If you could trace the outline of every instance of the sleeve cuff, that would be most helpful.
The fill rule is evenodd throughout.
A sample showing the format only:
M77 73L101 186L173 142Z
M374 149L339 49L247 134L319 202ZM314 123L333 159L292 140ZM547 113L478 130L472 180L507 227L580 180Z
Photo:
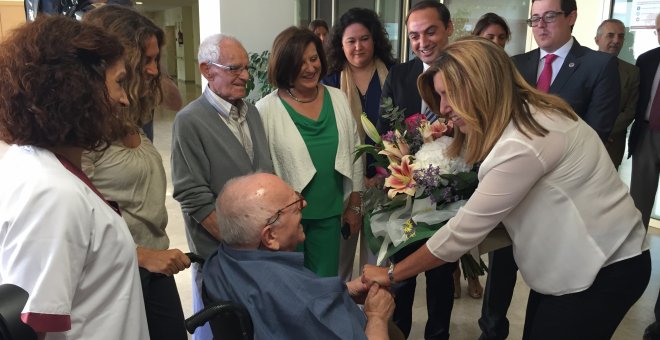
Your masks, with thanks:
M38 313L28 313L21 313L21 320L26 324L33 328L35 332L64 332L71 329L71 320L69 315L46 314Z

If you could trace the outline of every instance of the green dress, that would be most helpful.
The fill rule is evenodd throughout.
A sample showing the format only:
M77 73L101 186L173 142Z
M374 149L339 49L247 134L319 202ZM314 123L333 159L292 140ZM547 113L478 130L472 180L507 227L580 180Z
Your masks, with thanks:
M282 102L304 141L316 171L313 177L302 192L307 202L307 206L302 213L303 218L302 223L306 237L305 241L299 249L305 252L305 266L321 277L338 276L340 232L341 215L343 208L343 176L335 170L335 161L338 144L338 133L334 110L329 92L324 88L323 106L317 120L310 119L300 114L284 101Z

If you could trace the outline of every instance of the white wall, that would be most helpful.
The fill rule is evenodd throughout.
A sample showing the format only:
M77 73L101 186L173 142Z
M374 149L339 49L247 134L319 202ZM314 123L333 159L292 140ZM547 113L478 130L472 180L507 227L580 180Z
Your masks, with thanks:
M202 40L211 34L220 33L234 36L241 41L248 52L260 52L271 48L275 36L285 28L295 24L297 20L296 16L297 4L295 0L271 0L267 1L259 0L199 0L199 18L200 36Z
M199 7L197 4L192 6L192 24L194 29L193 32L193 53L192 53L194 69L195 69L194 73L195 85L201 85L201 76L198 67L197 57L199 44L200 44L199 18Z
M295 0L199 0L199 17L200 41L215 33L227 34L235 37L242 43L248 52L260 53L265 50L270 50L274 39L282 30L296 23L297 4ZM202 79L202 87L207 83Z

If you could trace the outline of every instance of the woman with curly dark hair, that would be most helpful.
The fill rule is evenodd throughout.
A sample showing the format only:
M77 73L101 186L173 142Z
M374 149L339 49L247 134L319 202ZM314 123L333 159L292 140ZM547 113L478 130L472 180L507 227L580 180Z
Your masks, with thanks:
M128 105L128 99L121 85L126 73L122 57L123 48L117 39L107 34L101 29L62 16L42 17L17 29L0 46L0 139L10 145L0 164L0 284L10 283L21 287L30 294L22 315L22 321L32 327L42 339L145 339L149 337L140 285L135 248L132 237L118 210L101 196L81 170L81 156L84 149L101 149L117 137L112 134L118 129L117 105Z
M342 15L338 23L333 26L327 53L329 66L328 70L329 74L323 80L324 84L339 88L346 94L358 127L358 131L362 140L365 141L365 135L360 122L360 115L364 112L375 125L378 120L381 90L389 69L395 62L392 56L392 46L383 25L378 16L374 11L362 8L352 8ZM375 173L373 168L367 168L367 178L373 177ZM372 142L367 138L366 143Z
M333 27L328 48L329 75L322 80L324 84L338 88L347 96L352 113L357 125L361 141L371 144L374 142L365 135L359 116L364 112L370 121L375 125L379 119L380 103L382 88L388 74L389 68L396 63L392 56L392 46L380 18L374 11L362 8L352 8L345 13ZM346 278L350 278L358 236L354 235L342 244L340 270L340 275ZM382 182L382 178L376 175L375 167L370 166L374 160L371 155L367 155L366 161L365 182L366 187L373 187ZM362 237L360 256L360 268L368 261L369 253L366 243Z

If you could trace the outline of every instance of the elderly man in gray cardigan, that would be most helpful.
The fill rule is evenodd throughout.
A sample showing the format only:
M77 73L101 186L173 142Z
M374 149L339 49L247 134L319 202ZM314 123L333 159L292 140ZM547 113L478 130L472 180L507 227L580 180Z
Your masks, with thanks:
M248 79L248 55L238 39L218 34L206 38L199 47L198 58L201 75L208 80L208 86L200 97L183 108L176 116L173 127L171 163L172 167L173 197L180 203L185 223L189 249L205 258L216 250L220 240L214 204L217 196L226 182L232 178L258 171L273 173L273 167L263 126L257 108L242 99L246 96L246 83ZM195 312L203 307L201 299L201 268L193 264L193 308ZM209 327L205 326L194 333L193 339L212 339Z

